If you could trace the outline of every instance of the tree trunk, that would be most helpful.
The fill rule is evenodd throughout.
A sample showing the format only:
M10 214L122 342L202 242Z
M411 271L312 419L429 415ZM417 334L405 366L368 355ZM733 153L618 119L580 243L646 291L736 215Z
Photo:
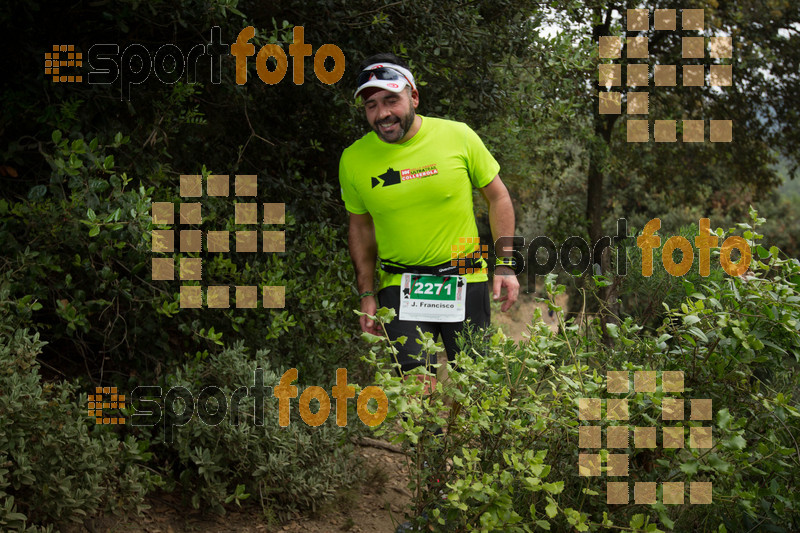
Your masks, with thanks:
M590 144L587 186L586 219L588 223L588 233L592 256L590 271L584 279L584 289L588 292L592 287L591 275L593 274L595 264L599 265L603 274L610 274L610 257L608 247L596 246L603 237L603 217L605 213L606 200L603 187L605 177L601 169L614 125L620 115L600 115L599 105L595 102L592 113L594 126L594 137ZM587 314L597 313L600 320L604 344L610 347L611 341L606 328L606 322L617 322L618 311L616 303L617 297L617 282L599 291L600 302L586 298ZM599 37L609 33L613 6L609 6L604 14L603 22L593 27L593 40L599 43ZM570 302L570 311L575 312L583 305L583 298L579 298L577 302ZM596 14L599 21L601 13L599 10ZM598 90L603 90L603 87L597 86Z

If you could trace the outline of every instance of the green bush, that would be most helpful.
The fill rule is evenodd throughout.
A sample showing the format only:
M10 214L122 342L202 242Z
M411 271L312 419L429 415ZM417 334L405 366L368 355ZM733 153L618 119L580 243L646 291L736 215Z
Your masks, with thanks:
M355 325L350 309L355 298L343 228L327 219L298 223L291 205L286 208L286 254L234 254L202 253L204 283L224 285L285 285L287 306L281 310L179 310L179 284L150 280L151 232L162 227L152 223L151 206L153 201L181 202L176 181L153 175L149 182L164 183L163 187L136 185L114 165L114 153L127 145L129 139L117 133L113 141L67 139L57 129L53 134L53 153L47 155L53 169L51 185L34 185L27 201L8 202L0 198L0 238L7 247L10 298L36 300L40 305L25 312L29 323L47 327L50 347L71 360L78 373L90 368L135 370L140 376L158 372L162 365L180 361L180 352L218 346L219 337L212 338L211 331L269 348L276 364L297 367L304 375L319 379L335 364L355 360L349 341L353 339L352 328L343 328L341 324ZM204 228L234 231L234 203L229 197L204 199ZM181 257L197 254L172 253L177 264ZM110 364L100 358L100 354L110 356ZM313 334L315 343L306 342Z
M105 144L98 139L67 138L56 130L49 159L53 170L51 185L34 185L27 200L0 201L0 238L6 246L3 271L9 321L46 331L49 345L41 359L69 378L91 370L79 385L85 391L100 380L130 392L138 385L161 384L168 388L177 384L238 386L252 382L252 371L258 363L271 377L270 368L297 368L302 380L322 386L332 380L335 367L348 367L354 380L360 373L351 342L357 322L349 311L356 301L341 227L325 219L298 223L289 204L286 219L287 254L204 254L204 277L213 283L233 285L285 285L287 297L285 309L179 310L178 283L150 281L150 258L151 206L153 201L178 201L176 179L163 188L141 185L133 187L125 174L116 170L113 153L129 142L121 134ZM299 509L316 509L352 478L347 457L352 451L345 432L329 425L310 432L309 428L231 427L224 424L214 428L194 428L164 447L161 433L122 427L128 447L139 441L145 449L152 441L160 459L151 464L178 483L191 498L191 504L222 510L225 504L245 499L244 494L256 495L268 513L283 520ZM212 228L235 230L232 200L209 198L203 213ZM67 483L63 489L79 508L89 509L91 501ZM54 389L72 395L75 385L59 384ZM17 496L17 508L28 504L30 493ZM46 520L56 520L69 512L53 510ZM236 348L223 349L228 338L237 338ZM241 346L260 346L255 358ZM165 176L151 176L152 181L166 183ZM186 361L185 352L202 354ZM97 451L97 461L111 460ZM82 410L72 410L73 417L82 417Z
M574 324L561 324L557 335L535 315L530 340L517 344L496 333L487 347L466 343L466 352L486 353L472 360L463 353L456 357L458 368L427 397L416 380L402 380L392 373L389 357L371 352L367 359L379 368L377 381L390 399L389 417L379 431L407 447L414 472L410 485L415 494L409 514L444 531L622 530L641 531L745 531L749 530L794 531L798 529L800 454L795 435L800 434L800 269L799 261L780 259L778 249L759 246L755 226L763 221L755 218L743 228L754 253L749 275L742 278L707 278L684 284L684 296L654 333L640 327L630 317L606 326L613 343L607 347L595 320L583 330ZM713 484L713 505L676 505L606 505L604 478L578 476L578 443L578 398L627 398L630 420L589 422L595 425L660 426L663 388L651 393L606 394L605 371L676 370L684 372L684 393L669 393L684 399L687 413L684 421L667 423L671 426L713 426L711 449L689 448L688 433L684 449L600 449L603 462L609 453L628 453L631 476L617 481L707 481ZM712 399L713 421L689 421L689 398ZM550 307L561 316L551 297L563 291L552 274L546 281ZM422 339L425 351L436 352L430 336ZM392 319L389 310L379 310L379 320ZM432 437L434 427L444 427L444 436ZM445 408L445 396L456 401L453 408Z
M33 526L82 521L99 513L141 508L145 494L160 481L144 465L151 458L146 448L131 437L121 439L111 431L96 426L86 416L87 394L76 395L76 386L67 382L52 383L42 382L36 357L44 344L37 334L26 328L18 329L16 323L5 310L18 304L8 300L8 290L5 283L0 282L0 529L34 531Z
M204 388L214 386L222 391L228 404L225 418L216 425L208 425L199 419L197 407L192 420L171 430L165 415L155 427L144 430L152 435L154 452L161 463L167 463L168 472L194 509L201 507L224 513L224 504L247 500L261 506L264 516L271 522L284 521L302 511L317 511L357 478L349 437L361 422L353 411L349 413L347 428L339 428L335 422L335 401L327 421L318 427L310 427L300 418L297 399L291 400L291 420L288 428L278 426L278 400L271 394L284 372L274 370L266 350L259 350L253 357L240 341L216 354L200 353L165 378L161 384L164 397L172 387L184 387L197 399ZM263 407L263 426L255 423L255 398L250 394L234 405L231 399L236 388L254 386L254 373L258 367L263 370L263 384L266 390ZM216 411L216 401L210 401L209 411ZM296 382L299 397L305 387ZM185 408L178 404L174 408L179 413ZM298 372L299 382L307 377ZM329 393L330 387L318 382ZM354 409L354 400L347 404Z

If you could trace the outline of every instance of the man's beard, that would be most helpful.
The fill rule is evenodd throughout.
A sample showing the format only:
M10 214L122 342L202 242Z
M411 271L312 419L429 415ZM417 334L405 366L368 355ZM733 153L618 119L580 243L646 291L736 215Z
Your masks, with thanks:
M393 115L375 123L373 129L381 140L388 143L395 143L403 139L412 126L416 116L413 107L409 104L409 111L404 115L398 117ZM396 123L399 118L399 123L393 132L385 132L380 129L380 124L391 124Z

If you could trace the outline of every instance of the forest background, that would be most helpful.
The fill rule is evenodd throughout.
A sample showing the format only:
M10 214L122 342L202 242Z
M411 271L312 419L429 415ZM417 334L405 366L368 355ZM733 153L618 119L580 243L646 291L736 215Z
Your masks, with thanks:
M393 51L408 61L419 83L422 114L464 121L476 130L499 161L515 205L518 234L529 240L543 234L559 244L574 234L591 242L616 233L617 220L625 217L634 236L651 217L662 219L661 236L685 235L692 244L702 217L724 236L734 232L753 244L753 264L745 279L729 277L717 267L709 278L698 275L697 261L682 280L665 275L656 254L656 276L642 278L637 248L629 241L629 276L613 277L613 255L599 257L583 277L560 272L545 285L526 287L547 298L567 287L571 309L552 308L564 321L557 336L531 326L536 342L513 344L490 334L488 357L476 367L464 366L465 404L476 403L460 433L454 424L447 438L466 457L481 455L485 467L463 460L445 474L454 495L426 518L444 517L464 530L600 529L611 520L625 529L671 528L789 531L798 527L798 279L800 248L800 188L797 183L800 7L791 1L579 2L476 1L155 1L4 3L0 21L14 52L2 55L0 140L0 525L4 529L45 529L143 505L149 492L182 490L188 506L224 512L238 504L259 506L272 524L317 508L357 477L350 437L370 433L352 410L348 427L277 426L274 402L267 398L265 427L248 424L252 398L239 405L245 424L183 424L170 440L162 424L149 428L97 425L85 413L94 387L184 387L193 392L214 385L229 395L263 367L265 386L274 386L287 368L298 368L298 386L318 385L330 391L337 368L349 368L351 382L366 386L378 381L390 395L390 423L412 392L389 378L357 330L357 296L346 244L346 214L338 193L338 159L343 149L369 129L351 93L358 63L373 52ZM646 480L657 464L675 478L715 482L713 506L664 506L643 507L606 505L602 484L578 475L578 399L601 388L606 370L686 370L686 389L715 402L713 450L630 451ZM280 84L263 83L250 56L247 84L236 84L234 57L222 50L219 83L211 83L209 58L200 58L196 82L162 83L153 72L125 96L118 80L110 84L87 83L87 52L94 44L142 45L152 54L168 42L185 52L209 41L215 26L228 46L245 26L255 26L255 51L272 42L287 50L298 25L315 52L323 43L340 47L347 61L343 78L332 85L318 80L311 56L304 61L304 84L293 83L293 61ZM285 231L285 253L152 253L151 232L176 227L154 223L153 202L181 202L179 175L192 175L239 175L257 175L258 202L285 203L285 222L262 229ZM153 281L150 261L153 257L202 258L203 284L285 287L285 307L276 309L180 309L180 280ZM53 83L44 60L55 44L71 44L84 53L83 83ZM635 90L649 92L650 143L628 143L626 105ZM681 86L681 67L692 63L732 65L732 86ZM650 64L647 86L598 85L599 63ZM237 231L232 197L202 196L202 229ZM683 59L682 37L732 37L731 58ZM648 37L648 58L631 60L625 45L617 61L598 57L599 36ZM394 442L415 441L413 428L438 419L431 399L420 401ZM662 388L656 396L630 394L631 410L646 424L659 418ZM653 143L654 120L676 120L678 143ZM732 142L709 142L710 119L732 120ZM682 120L705 120L704 142L682 143ZM653 66L679 65L677 86L654 86ZM621 92L621 113L600 114L598 92ZM655 9L676 9L676 31L654 30ZM703 9L703 30L683 30L682 9ZM628 9L648 10L648 29L627 31ZM431 492L417 479L414 504L418 513L431 507ZM489 238L487 209L475 195L482 237ZM418 445L414 463L423 474L432 464L424 449ZM498 427L510 405L525 415ZM509 478L482 468L495 464L520 475Z

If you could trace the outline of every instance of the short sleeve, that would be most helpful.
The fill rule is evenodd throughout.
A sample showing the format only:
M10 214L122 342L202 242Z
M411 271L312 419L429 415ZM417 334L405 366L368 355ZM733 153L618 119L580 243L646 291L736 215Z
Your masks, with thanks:
M464 125L466 132L466 148L467 160L466 162L471 182L475 188L481 188L490 184L494 177L498 175L500 169L500 165L488 150L476 132L466 125Z
M356 189L352 175L348 172L347 157L347 151L345 151L340 159L339 170L339 177L341 196L347 210L352 213L357 214L364 214L368 212L361 197Z

